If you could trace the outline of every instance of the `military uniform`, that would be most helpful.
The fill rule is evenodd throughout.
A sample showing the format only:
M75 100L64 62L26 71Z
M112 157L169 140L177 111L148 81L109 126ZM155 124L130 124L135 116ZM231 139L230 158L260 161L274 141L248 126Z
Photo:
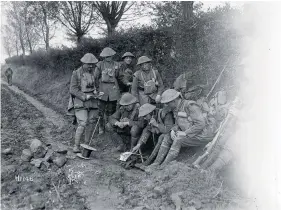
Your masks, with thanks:
M128 65L125 61L122 61L120 66L119 77L118 79L119 85L121 92L130 92L130 88L133 81L133 68L132 64ZM126 52L122 57L122 59L126 59L124 58L129 57L135 58L135 57L132 53L128 52Z
M153 68L148 71L140 70L139 70L134 73L134 76L132 86L132 91L131 89L132 94L138 98L140 104L142 105L146 103L155 103L156 98L157 94L159 96L163 93L164 87L163 82L159 72ZM138 65L149 62L151 62L151 59L150 59L145 56L143 56L138 59Z
M106 126L107 130L113 134L124 135L127 136L131 136L131 143L136 141L138 140L142 130L144 126L143 121L143 120L138 119L139 108L139 104L137 103L137 99L132 95L129 93L125 93L121 98L120 102L119 102L121 106L114 114L109 117L109 121ZM121 123L127 122L128 124L122 128L118 127L118 123L122 122ZM130 105L132 104L133 105L132 109L129 111L125 109L125 106ZM127 142L117 142L123 144ZM120 137L116 137L116 139L120 139ZM114 139L114 135L113 136Z
M103 133L105 123L107 120L108 116L112 115L115 111L116 110L117 100L119 100L120 96L120 92L118 80L119 75L120 63L113 61L109 61L103 60L97 64L94 75L95 75L95 84L99 91L104 93L102 97L100 98L99 103L99 114L101 118L100 125L100 127ZM100 56L103 57L110 57L117 53L110 48L104 48Z
M85 130L85 144L89 143L98 115L98 100L94 98L94 92L96 89L94 81L94 76L93 71L86 71L83 66L72 72L70 87L70 92L71 96L69 104L68 111L74 110L74 113L78 123L78 126L76 130L74 152L79 152L80 140ZM84 63L90 63L94 64L98 61L93 54L88 53L80 60Z
M9 68L5 71L5 75L7 78L8 85L12 85L12 80L13 72L11 68Z
M168 110L164 107L163 109L156 109L156 106L154 106L150 104L144 104L140 109L140 113L139 118L148 114L152 114L152 118L154 118L157 124L147 123L146 122L146 127L144 128L141 136L138 142L139 147L147 142L151 135L156 135L152 137L155 137L158 141L153 143L157 143L155 147L149 158L146 160L144 164L147 165L151 163L156 156L162 142L165 134L170 132L171 128L173 127L175 122L174 120L173 113ZM154 112L153 114L151 113Z
M175 159L178 155L181 147L196 146L204 145L212 140L218 127L217 122L213 119L208 119L204 116L200 107L196 102L188 100L180 99L177 108L173 112L176 124L172 129L174 131L183 131L186 135L183 137L178 137L173 140L170 133L165 135L164 139L154 164L161 164L165 157L164 163L167 163ZM171 89L164 92L162 96L161 102L166 103L174 100L179 97L179 93L176 91ZM163 101L168 97L174 97L173 100Z

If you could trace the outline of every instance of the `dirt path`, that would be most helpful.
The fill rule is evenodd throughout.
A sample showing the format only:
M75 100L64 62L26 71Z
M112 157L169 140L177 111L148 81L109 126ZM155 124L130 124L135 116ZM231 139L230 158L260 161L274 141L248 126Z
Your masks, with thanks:
M16 93L20 94L23 96L34 106L45 116L46 120L59 128L62 128L66 123L63 116L59 114L51 109L47 107L43 104L34 98L30 96L15 86L14 85L12 86L6 86L10 89ZM2 84L8 85L7 84L6 82L2 80Z

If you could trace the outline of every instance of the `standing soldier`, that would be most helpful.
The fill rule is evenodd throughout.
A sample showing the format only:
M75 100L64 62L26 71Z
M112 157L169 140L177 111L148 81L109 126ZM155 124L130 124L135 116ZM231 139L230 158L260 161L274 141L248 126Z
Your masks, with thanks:
M138 119L139 107L136 97L129 93L125 93L121 98L119 103L121 106L114 114L109 117L109 122L107 125L107 130L111 132L114 139L114 134L118 134L131 136L131 150L134 142L137 142L141 133L143 127L143 123L142 121ZM118 147L119 152L120 151L124 149L123 148L125 142L123 141ZM115 138L120 139L120 136Z
M99 115L101 118L99 130L100 134L104 133L105 124L106 124L108 120L108 116L112 115L116 111L117 101L120 97L120 91L118 82L120 65L118 62L112 60L116 53L112 48L107 47L102 50L100 56L104 58L104 60L99 62L95 70L95 76L96 86L99 90L99 91L104 93L99 102Z
M211 141L213 138L217 129L216 123L207 123L207 119L203 115L202 111L199 105L195 101L185 100L180 98L180 93L173 89L168 89L162 94L161 103L165 104L174 114L176 125L172 129L170 133L165 135L164 139L162 143L156 159L152 165L160 165L164 161L164 165L175 159L178 155L182 146L186 147L191 146L199 146L204 145Z
M94 75L94 69L95 65L98 61L96 57L92 53L87 53L81 58L82 66L76 70L73 71L71 80L70 89L70 93L72 97L70 102L72 102L72 106L70 105L68 109L74 108L75 115L78 123L78 126L75 135L75 144L73 150L75 153L79 152L80 141L85 129L85 143L88 144L90 140L93 129L98 116L98 101L96 98L97 91L95 86Z
M148 122L146 127L144 128L141 136L137 144L133 149L133 152L138 151L142 145L146 143L151 136L152 134L154 140L154 137L158 139L157 145L155 147L151 155L145 163L147 166L155 158L159 149L165 134L170 132L171 128L173 127L175 123L173 115L174 114L165 107L162 109L156 109L156 106L147 103L143 105L142 105L139 110L139 118L142 117Z
M123 61L121 64L119 75L119 85L122 93L123 92L130 92L130 88L132 84L133 80L133 69L132 62L135 57L131 52L126 52L122 57Z
M5 75L7 78L8 85L11 86L12 84L12 80L13 72L11 68L9 67L8 67L5 72Z
M146 103L154 104L160 102L162 91L163 93L164 87L163 82L159 72L153 68L151 63L151 59L145 56L141 56L138 60L137 65L141 66L139 70L134 73L134 77L132 87L132 94L138 98L140 104L142 105Z

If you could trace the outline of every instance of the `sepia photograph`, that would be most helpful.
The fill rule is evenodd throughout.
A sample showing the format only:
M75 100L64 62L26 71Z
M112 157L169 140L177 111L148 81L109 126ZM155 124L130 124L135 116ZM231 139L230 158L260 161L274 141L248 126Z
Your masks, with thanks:
M252 1L1 1L1 51L0 55L1 69L1 210L248 210L281 210L281 204L281 59L281 2Z

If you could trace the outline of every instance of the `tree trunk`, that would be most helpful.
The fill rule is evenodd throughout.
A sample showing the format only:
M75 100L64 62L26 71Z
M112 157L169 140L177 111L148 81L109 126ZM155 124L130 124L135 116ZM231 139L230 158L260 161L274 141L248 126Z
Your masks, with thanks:
M81 44L82 39L83 35L77 35L77 46Z
M48 17L46 9L42 3L41 5L44 16L43 15L43 19L46 31L45 38L45 47L47 51L48 51L50 47L49 46L49 38L50 40L49 35L49 31L50 31L47 19L48 19Z
M25 55L25 49L23 37L22 30L20 26L19 33L20 42L21 46L23 55Z
M183 10L183 17L185 21L186 19L186 21L191 19L193 16L193 7L194 1L182 1L181 4L182 2Z

